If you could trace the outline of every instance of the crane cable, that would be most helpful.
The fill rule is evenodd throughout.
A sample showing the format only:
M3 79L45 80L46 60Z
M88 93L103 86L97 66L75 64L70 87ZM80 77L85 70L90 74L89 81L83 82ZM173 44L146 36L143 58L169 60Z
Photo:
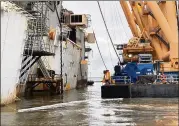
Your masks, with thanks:
M110 35L109 31L107 27L106 22L103 15L99 2L100 1L97 1L100 12L105 26L107 33L110 39L110 41L112 45L118 59L121 64L120 58L117 53L116 48L115 50L114 44Z
M110 44L108 40L107 41L108 47L110 59L111 60L111 64L114 68L112 57L111 49L110 48ZM105 7L103 12L104 16L105 18ZM115 33L116 32L112 33L115 34ZM103 3L104 5L104 0ZM113 20L113 19L112 18L112 20ZM108 38L107 37L107 39L108 39Z
M121 18L119 7L118 9L117 4L115 4L115 7L117 11L116 11L118 16L119 16L120 21L122 25L122 27L125 33L127 39L130 38L128 34L127 33L127 32L124 27L124 24L122 20L122 16ZM121 1L117 1L119 2ZM119 4L120 4L121 3L119 3Z
M95 34L93 29L93 32L96 43L100 56L107 71L107 67L105 63L100 50L99 47Z

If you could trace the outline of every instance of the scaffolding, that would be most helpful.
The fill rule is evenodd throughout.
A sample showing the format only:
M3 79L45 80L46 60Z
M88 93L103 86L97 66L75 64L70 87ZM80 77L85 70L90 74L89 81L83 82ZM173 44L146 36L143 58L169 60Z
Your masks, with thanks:
M46 56L53 56L55 55L54 51L54 47L53 43L50 43L50 41L48 37L49 25L49 20L47 15L50 10L50 9L47 5L48 2L42 1L37 1L33 2L13 2L16 4L22 7L25 11L25 13L29 13L34 17L30 19L29 19L27 24L27 37L25 41L24 51L23 53L23 57L21 65L20 75L19 79L20 83L26 84L25 85L25 94L29 93L28 92L32 93L33 89L41 83L47 84L49 88L49 90L53 92L60 93L62 92L60 88L61 86L61 79L54 79L52 75L49 71L51 70L50 66L46 58ZM44 77L42 78L45 78L39 81L37 75L34 77L31 71L31 70L36 62L41 71ZM32 75L34 80L34 78L38 79L32 81ZM54 87L53 83L56 83L56 86ZM45 41L45 36L47 39L47 41Z

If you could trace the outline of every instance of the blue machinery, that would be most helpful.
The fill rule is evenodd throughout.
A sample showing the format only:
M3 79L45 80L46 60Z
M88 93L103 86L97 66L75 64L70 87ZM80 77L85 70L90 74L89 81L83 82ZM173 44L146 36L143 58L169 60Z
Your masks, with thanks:
M178 84L179 78L177 72L164 73L166 76L166 83L169 83L167 84L163 84L163 82L161 78L160 73L157 73L156 68L156 64L154 64L150 61L153 57L149 54L139 54L139 63L135 62L128 62L125 66L120 72L111 77L115 82L115 84L106 84L102 86L101 87L101 97L104 98L126 98L147 97L155 97L162 98L166 97L169 98L178 97Z
M152 62L152 55L150 54L139 54L139 63L133 62L131 62L127 63L125 67L121 70L120 74L116 75L117 76L112 76L112 79L116 82L114 83L119 84L136 83L140 77L144 77L145 75L145 78L149 78L148 80L153 77L154 78L156 78L147 82L151 82L155 80L155 82L161 82L162 79L160 75L163 73L159 72L160 71L159 62L153 63ZM166 76L166 81L169 82L177 82L179 81L179 77L178 72L164 72L164 73Z
M134 62L130 62L126 64L127 65L123 68L118 76L112 76L112 78L115 82L116 83L135 83L138 79L139 76L144 75L149 76L153 75L153 69L154 71L152 60L152 55L150 54L139 54L139 63Z

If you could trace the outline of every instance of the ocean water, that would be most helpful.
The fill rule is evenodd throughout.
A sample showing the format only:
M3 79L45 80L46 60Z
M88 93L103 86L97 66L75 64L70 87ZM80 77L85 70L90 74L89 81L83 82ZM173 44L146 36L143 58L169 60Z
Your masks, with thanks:
M89 86L83 89L73 90L65 92L63 96L35 96L32 98L26 99L22 99L18 102L1 108L1 125L4 126L65 126L116 126L137 126L135 125L144 126L178 126L178 98L141 98L125 99L121 98L115 99L101 99L101 83L94 83L94 86Z

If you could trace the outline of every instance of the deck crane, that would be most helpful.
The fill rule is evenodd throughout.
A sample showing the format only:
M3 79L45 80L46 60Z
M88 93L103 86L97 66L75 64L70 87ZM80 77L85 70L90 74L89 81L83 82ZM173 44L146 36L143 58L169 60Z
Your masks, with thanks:
M177 1L128 1L120 0L120 4L121 6L130 28L133 35L133 37L129 40L127 44L122 46L123 54L123 58L127 65L126 66L132 62L136 62L137 68L147 70L149 68L156 73L156 75L160 74L164 74L168 76L178 77L179 71L179 66L178 59L179 61L178 50L178 31L179 33L178 24L179 26L178 20L179 6ZM138 72L133 69L134 73L136 71L135 78L137 73ZM146 74L144 71L141 75ZM150 74L154 75L153 72ZM117 45L120 46L122 45ZM130 69L125 69L128 70Z
M101 86L101 98L127 98L146 97L165 98L163 97L171 98L178 97L179 68L178 63L179 57L178 50L179 14L179 6L177 1L128 1L120 0L120 4L122 8L132 33L133 37L129 40L127 44L117 45L117 50L123 50L123 63L120 64L125 66L120 70L115 69L115 74L109 79L111 83L106 83ZM107 74L105 72L104 80L106 81Z

